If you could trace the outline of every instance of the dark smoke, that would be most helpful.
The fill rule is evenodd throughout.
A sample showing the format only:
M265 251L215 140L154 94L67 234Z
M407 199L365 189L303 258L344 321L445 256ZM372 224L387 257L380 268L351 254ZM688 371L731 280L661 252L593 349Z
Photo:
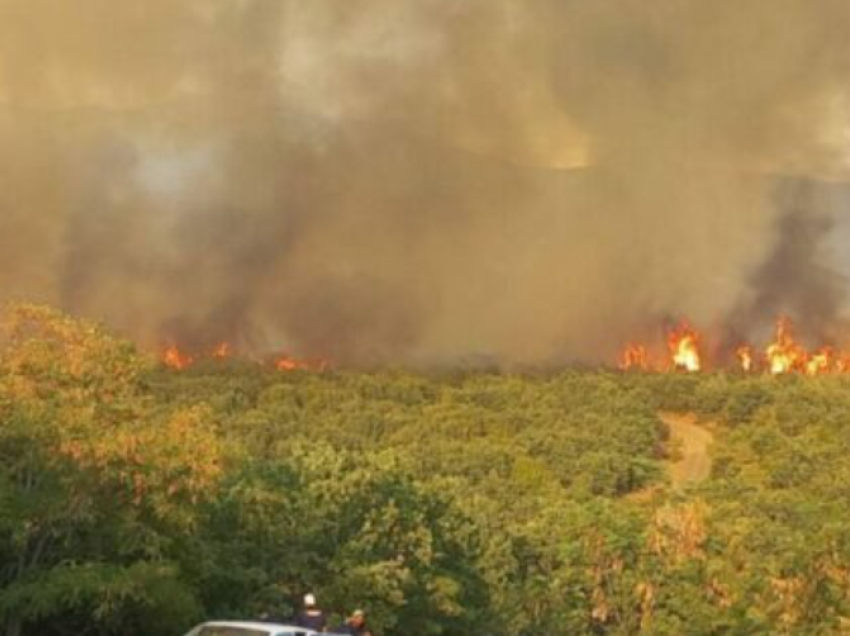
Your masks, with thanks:
M842 332L847 326L844 315L847 305L848 279L827 261L825 246L844 208L850 200L850 187L796 179L784 179L778 183L776 190L777 207L783 210L777 224L780 240L753 278L751 285L753 292L732 316L727 333L731 335L729 345L748 334L769 332L778 316L784 316L805 327L807 337L816 342L842 343L847 339Z
M844 199L824 205L814 185L849 178L850 4L843 0L653 0L181 0L111 1L0 0L0 299L23 298L52 303L104 321L150 347L174 340L201 349L224 339L255 353L276 350L352 363L434 364L486 358L510 365L610 360L624 340L654 334L665 321L684 316L700 327L758 331L774 309L803 314L815 332L834 335L845 311L843 285L821 245L839 219Z

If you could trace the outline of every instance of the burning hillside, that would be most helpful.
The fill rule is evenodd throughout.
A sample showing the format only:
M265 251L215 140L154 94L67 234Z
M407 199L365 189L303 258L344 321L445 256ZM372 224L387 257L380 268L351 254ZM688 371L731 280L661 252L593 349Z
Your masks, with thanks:
M667 331L663 347L653 343L628 342L623 348L615 366L622 371L671 372L696 373L703 371L730 370L742 373L762 373L777 376L792 374L811 376L834 374L850 374L850 353L828 344L808 349L796 339L792 320L783 316L776 320L773 338L760 348L746 342L727 350L720 347L707 347L704 342L704 334L685 321ZM223 362L233 359L254 361L283 372L302 371L318 373L327 371L335 366L327 359L310 359L284 355L258 357L240 354L228 343L221 343L209 351L190 351L171 344L160 352L160 361L164 366L176 371L182 371L204 362Z
M198 364L212 362L221 363L236 359L243 361L248 360L256 360L254 356L241 355L228 343L222 342L210 351L192 352L173 344L166 347L162 350L159 356L160 361L163 366L175 371L182 371L192 368ZM288 372L294 371L323 372L328 370L332 367L328 360L309 360L286 355L278 355L259 361L279 371Z
M671 359L675 368L691 372L696 372L701 370L703 366L701 350L700 349L700 335L686 323L683 323L679 329L673 330L669 333L668 340L668 345Z
M624 347L619 359L618 367L623 370L697 372L705 370L733 369L745 373L765 373L778 376L795 373L812 376L840 373L850 373L850 352L841 351L830 345L824 345L808 351L795 337L793 324L790 319L784 316L777 319L773 340L760 350L744 342L730 351L715 351L711 357L701 343L702 335L686 323L668 332L666 354L654 358L648 353L650 348L643 344L629 343Z
M176 345L170 345L162 352L161 360L164 365L175 370L183 370L193 365L194 361L194 357L183 351Z
M810 316L820 336L848 309L840 276L850 265L830 244L846 242L850 168L850 67L846 56L850 3L836 0L530 2L437 0L289 1L146 0L145 4L82 0L71 3L0 0L0 208L0 300L29 299L102 321L150 349L175 342L169 361L176 368L206 357L221 339L249 357L277 350L346 365L450 366L481 358L505 367L597 364L614 357L616 345L671 316L688 315L695 325L734 323L743 340L779 312ZM683 332L652 357L691 371L718 363L706 341ZM811 351L805 361L813 370L836 367L839 353ZM777 369L802 369L797 353L778 341ZM624 365L649 366L637 345ZM753 367L764 367L764 351L753 351Z

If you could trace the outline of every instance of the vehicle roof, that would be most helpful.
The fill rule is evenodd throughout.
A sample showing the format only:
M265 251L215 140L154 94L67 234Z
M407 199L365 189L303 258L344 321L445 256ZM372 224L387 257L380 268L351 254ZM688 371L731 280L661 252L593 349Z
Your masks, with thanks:
M287 630L295 629L308 634L316 634L313 631L288 624L253 621L209 621L202 624L203 626L222 627L233 627L245 629L260 629L268 631Z

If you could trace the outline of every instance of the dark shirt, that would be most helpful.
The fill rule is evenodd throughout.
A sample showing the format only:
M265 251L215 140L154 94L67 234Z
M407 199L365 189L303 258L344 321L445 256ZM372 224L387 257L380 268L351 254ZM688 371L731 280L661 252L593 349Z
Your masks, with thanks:
M306 610L299 613L296 618L296 625L308 629L319 632L324 631L327 625L327 619L323 611L319 610Z

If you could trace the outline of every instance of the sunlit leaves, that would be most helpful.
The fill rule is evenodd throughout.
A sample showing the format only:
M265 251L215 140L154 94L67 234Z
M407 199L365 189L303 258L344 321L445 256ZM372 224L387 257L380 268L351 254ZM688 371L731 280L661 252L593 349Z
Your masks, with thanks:
M168 548L167 534L188 531L196 525L200 502L213 496L222 470L222 451L208 411L199 408L169 412L156 408L141 379L150 364L127 343L113 338L93 324L70 319L47 308L20 304L4 311L0 354L0 594L0 623L44 621L52 616L88 614L93 621L109 622L116 616L167 600L145 592L160 571L175 591L170 599L192 599L195 594L181 583Z

